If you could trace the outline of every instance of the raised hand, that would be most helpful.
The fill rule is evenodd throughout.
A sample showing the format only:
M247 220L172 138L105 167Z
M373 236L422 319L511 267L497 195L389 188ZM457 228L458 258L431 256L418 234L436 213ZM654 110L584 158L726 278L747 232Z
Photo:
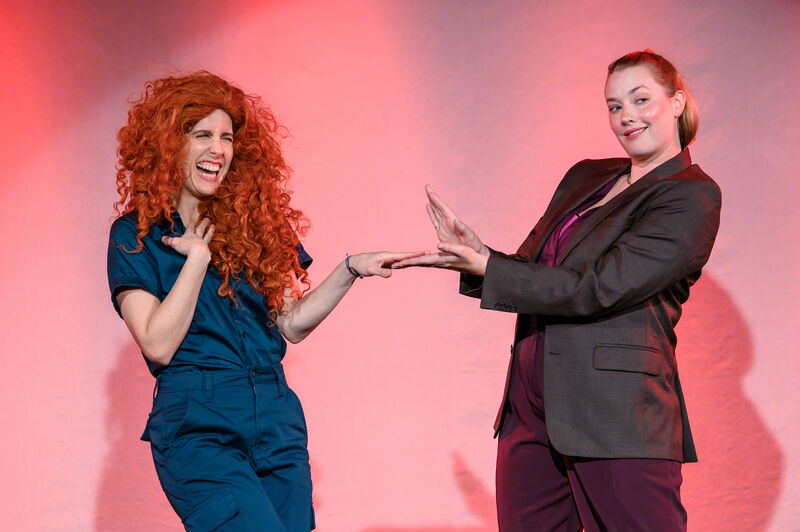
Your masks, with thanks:
M484 246L475 232L458 218L449 206L438 196L430 185L426 185L425 189L429 202L426 206L427 211L438 237L439 241L443 243L467 245L477 252L484 254L488 256L488 249Z
M426 209L439 239L438 252L431 252L395 262L391 267L397 269L415 266L443 268L478 275L484 275L489 255L489 251L472 229L460 220L444 201L438 196L430 185L426 185L425 189L429 200Z
M362 277L377 276L387 278L392 275L392 265L400 261L422 256L427 253L423 251L417 252L385 252L363 253L350 256L349 263L351 268Z
M212 238L216 227L206 218L197 223L197 220L192 220L187 226L184 234L178 237L174 237L166 236L162 237L162 242L176 250L179 253L188 257L192 254L204 254L210 257L210 253L208 245Z

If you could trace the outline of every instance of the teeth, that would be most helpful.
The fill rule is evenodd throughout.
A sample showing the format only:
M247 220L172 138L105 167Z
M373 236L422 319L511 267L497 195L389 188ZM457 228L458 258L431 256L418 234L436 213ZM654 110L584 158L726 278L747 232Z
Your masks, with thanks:
M202 162L195 165L199 168L210 172L216 172L220 169L221 165L214 163Z
M626 134L628 136L639 133L639 132L644 131L645 128L644 127L633 131Z

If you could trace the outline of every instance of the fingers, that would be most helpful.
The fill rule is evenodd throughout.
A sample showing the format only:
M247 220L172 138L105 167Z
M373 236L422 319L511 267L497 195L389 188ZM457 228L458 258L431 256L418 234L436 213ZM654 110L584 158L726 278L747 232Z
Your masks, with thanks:
M384 256L381 264L385 264L389 262L394 262L400 260L422 256L431 252L426 251L422 251L406 252L387 252L383 254Z
M374 271L374 274L383 278L387 278L391 276L392 272L391 269L383 268L379 268Z
M350 266L358 272L365 276L378 276L386 278L391 277L393 265L401 261L409 260L436 252L426 251L413 251L411 252L383 252L356 254L350 256Z
M194 232L196 227L197 220L192 218L186 226L186 231L184 232Z
M449 207L436 193L430 185L426 185L425 189L431 205L434 209L439 211L443 217L450 218L456 218L455 214Z
M193 232L199 236L203 236L207 229L210 224L210 220L207 218L203 218L195 227ZM188 232L188 227L187 230Z
M212 224L209 218L204 218L198 222L197 220L192 220L188 225L184 234L185 236L195 235L201 238L207 245L211 240L215 231L215 225Z
M457 248L466 248L464 246L449 244L440 244L441 251L437 252L427 252L423 255L402 260L391 264L391 269L401 269L414 266L425 267L430 267L450 269L456 269L464 261L463 257L444 250L441 246Z
M423 256L407 259L391 264L391 269L401 269L409 267L444 267L441 253L430 253Z
M459 219L454 220L454 226L460 237L461 237L465 240L471 240L475 235L473 231L465 224Z
M475 251L467 246L459 244L453 244L444 242L440 242L437 247L440 251L451 254L461 259L466 259L470 251Z
M441 222L440 218L437 215L433 209L430 203L426 204L426 210L433 225L435 229L439 229Z
M203 236L203 240L204 240L206 244L210 243L215 231L215 224L214 226L213 224L208 227L208 231Z

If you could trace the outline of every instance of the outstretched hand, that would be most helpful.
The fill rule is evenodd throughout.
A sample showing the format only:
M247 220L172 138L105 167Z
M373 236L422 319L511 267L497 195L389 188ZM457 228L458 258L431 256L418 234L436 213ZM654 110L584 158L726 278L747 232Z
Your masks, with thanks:
M426 251L419 251L417 252L383 252L363 253L349 256L349 262L350 268L363 277L376 276L387 278L392 275L392 266L402 260L408 260L425 255Z
M438 237L439 241L443 243L467 245L477 252L488 254L488 250L482 243L477 235L472 229L459 219L449 206L439 197L430 185L426 185L425 189L429 202L426 206L427 211Z
M187 226L184 234L178 237L174 237L166 236L162 237L162 242L171 247L181 254L188 257L192 254L207 254L210 258L210 252L208 246L214 234L215 228L208 218L205 218L198 223L197 220L192 220Z
M397 269L415 266L442 268L483 276L485 272L489 255L489 251L472 229L459 219L449 206L438 196L429 184L425 188L429 203L425 206L439 240L438 252L429 252L425 254L399 261L392 265L392 269Z

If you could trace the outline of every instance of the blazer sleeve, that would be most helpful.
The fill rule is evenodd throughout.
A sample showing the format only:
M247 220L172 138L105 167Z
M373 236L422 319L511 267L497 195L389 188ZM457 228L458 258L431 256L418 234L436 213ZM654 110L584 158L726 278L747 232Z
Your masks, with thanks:
M477 275L463 273L460 275L459 294L470 297L481 298L484 279L484 277ZM521 260L516 255L510 256L488 247L491 256L495 256L507 259L516 260Z
M606 252L595 260L574 265L550 267L493 254L489 259L481 291L481 308L528 314L589 318L618 311L642 302L700 269L707 262L718 230L721 199L719 187L709 178L674 180L642 206L644 212L636 223L607 248Z

